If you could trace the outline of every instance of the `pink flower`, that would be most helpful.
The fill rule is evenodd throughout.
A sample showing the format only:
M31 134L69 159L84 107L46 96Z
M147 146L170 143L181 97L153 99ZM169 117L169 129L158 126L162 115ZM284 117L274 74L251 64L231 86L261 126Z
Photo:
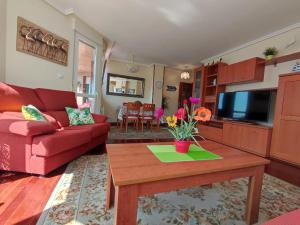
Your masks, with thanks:
M183 101L184 106L185 105L189 103L188 102L185 98Z
M190 97L189 99L192 104L198 104L200 101L200 99L198 98Z
M187 112L186 111L184 108L179 108L178 110L174 115L179 119L185 119L186 117Z
M157 120L160 120L164 113L164 110L160 107L161 108L157 108L155 111L155 116Z

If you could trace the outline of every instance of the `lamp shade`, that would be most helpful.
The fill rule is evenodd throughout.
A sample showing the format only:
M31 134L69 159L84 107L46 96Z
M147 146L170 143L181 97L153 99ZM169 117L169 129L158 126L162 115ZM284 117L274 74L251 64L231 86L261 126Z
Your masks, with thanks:
M187 71L183 72L182 72L180 76L181 76L181 79L188 80L186 79L190 79L190 76L189 72L185 72Z

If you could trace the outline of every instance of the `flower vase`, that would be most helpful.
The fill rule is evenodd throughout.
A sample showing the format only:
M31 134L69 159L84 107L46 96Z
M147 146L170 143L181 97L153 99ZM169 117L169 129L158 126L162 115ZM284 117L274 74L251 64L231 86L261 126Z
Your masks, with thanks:
M185 140L181 141L183 140L175 140L175 142L176 152L181 153L188 153L190 145L191 145L191 141Z

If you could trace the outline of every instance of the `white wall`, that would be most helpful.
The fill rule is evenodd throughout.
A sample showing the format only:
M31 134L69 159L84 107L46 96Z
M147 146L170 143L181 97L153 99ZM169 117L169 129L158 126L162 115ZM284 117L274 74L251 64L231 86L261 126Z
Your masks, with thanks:
M67 17L62 14L44 2L39 0L9 0L7 3L7 31L6 38L7 42L6 61L6 82L31 87L41 87L68 90L72 90L73 49L74 33L71 17ZM17 19L18 15L54 33L70 41L68 62L68 66L59 65L43 59L20 52L16 51ZM64 79L59 79L60 74Z
M206 64L213 61L217 61L221 56L224 62L230 64L254 57L263 57L263 52L267 47L271 47L275 46L279 51L279 56L289 54L300 51L300 28L293 28L293 29L280 32L280 31L270 37L266 39L262 38L263 39L247 46L233 50L228 51L228 53L223 54L201 61ZM265 67L265 76L263 82L259 82L247 84L230 85L226 87L226 91L246 90L250 89L271 88L278 86L278 75L291 72L293 65L298 61L296 60L279 64L275 67L271 65ZM296 43L286 49L285 46L289 43L295 39Z
M192 83L194 79L193 74L194 73L190 72L190 79L188 80L181 80L180 75L182 72L183 71L171 68L166 67L165 70L164 79L163 96L167 98L168 106L167 114L172 114L176 112L178 108L179 87L180 83L180 82L191 83ZM167 91L167 85L176 86L177 90L175 91Z
M72 16L66 16L55 9L43 1L39 0L9 0L7 3L6 42L7 46L6 53L6 82L18 85L32 87L42 87L54 89L68 90L72 90L74 59L74 43L75 31L82 33L100 46L99 72L101 75L102 67L103 40L101 35L84 23L79 18ZM68 40L69 42L69 50L68 65L66 66L60 65L31 55L16 51L17 17L20 16Z
M5 61L6 43L5 44L6 36L6 0L0 0L0 30L1 28L0 37L0 81L5 81Z
M164 77L165 67L166 66L162 65L156 64L155 67L154 73L153 86L154 90L153 91L153 103L155 104L156 108L161 107L162 102L163 90L163 86L160 88L157 85L157 83L161 83L163 85Z
M116 114L117 108L121 106L125 102L129 102L140 101L143 103L152 103L153 80L153 69L154 69L153 65L147 65L139 64L139 71L136 73L132 73L128 72L127 63L115 60L110 60L107 65L106 69L106 73L103 81L102 94L102 101L104 110L104 114L108 116L110 121L116 121ZM145 78L144 98L125 97L121 96L106 95L107 75L109 73L132 76L134 77Z

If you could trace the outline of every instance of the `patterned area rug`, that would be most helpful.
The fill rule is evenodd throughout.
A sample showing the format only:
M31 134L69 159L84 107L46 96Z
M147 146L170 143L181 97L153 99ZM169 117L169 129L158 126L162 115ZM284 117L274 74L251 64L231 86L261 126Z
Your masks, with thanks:
M189 189L185 189L167 193L162 193L147 197L141 197L139 200L138 219L138 225L244 225L243 217L245 209L245 205L247 190L247 179L239 179L215 184L214 183L213 188L203 187L197 187ZM113 209L106 211L104 207L106 192L107 164L107 159L106 155L97 156L91 155L89 156L84 156L70 163L54 191L45 208L37 224L38 225L58 225L62 224L75 225L113 225ZM261 199L259 224L265 221L278 216L295 209L300 208L300 188L268 175L265 175L263 184L262 199Z
M154 128L153 127L153 131L147 128L144 128L144 132L141 132L141 130L137 131L131 127L128 128L128 132L126 134L125 130L120 130L122 129L115 127L117 126L112 126L110 131L108 139L111 140L115 140L134 139L166 139L173 138L173 136L169 133L168 129L164 127L160 127L159 131Z

